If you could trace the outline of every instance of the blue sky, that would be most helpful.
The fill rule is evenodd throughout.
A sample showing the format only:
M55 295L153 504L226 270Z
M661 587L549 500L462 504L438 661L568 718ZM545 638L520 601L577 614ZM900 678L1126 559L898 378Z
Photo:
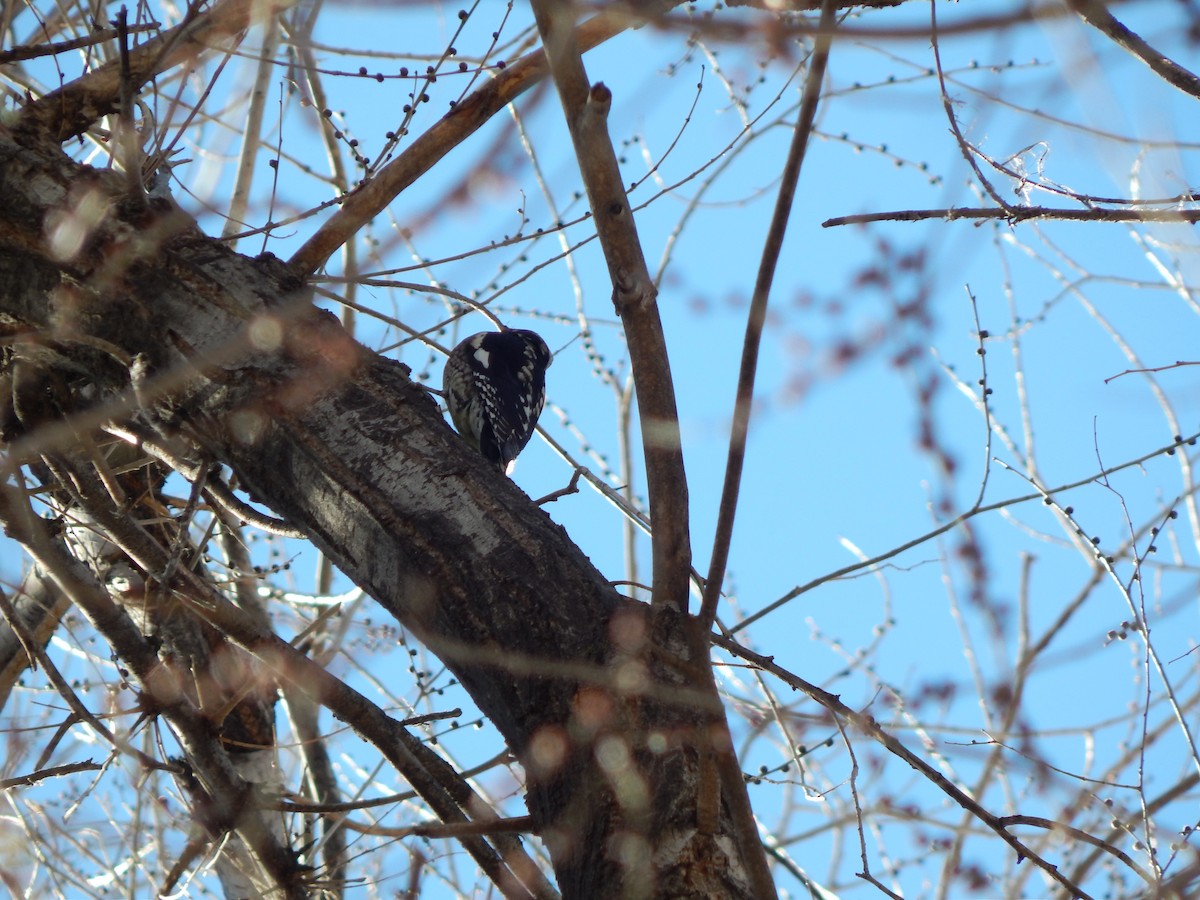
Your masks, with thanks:
M1150 367L1197 358L1196 241L1192 226L939 221L822 228L828 217L883 210L987 205L949 132L927 39L838 41L775 285L756 389L758 399L729 570L734 599L720 613L729 625L813 578L897 546L931 529L975 501L986 464L987 421L949 372L974 389L981 374L975 316L985 331L990 414L1021 442L1021 390L1027 390L1039 470L1047 486L1073 482L1169 443L1173 433L1145 376L1112 377L1132 366L1107 325ZM686 48L683 35L643 28L587 55L589 75L614 89L611 129L630 181L645 179L650 158L668 192L648 178L631 194L651 271L673 246L658 298L676 383L691 499L695 566L706 571L723 470L745 312L798 97L800 51L768 61L758 40ZM982 738L986 716L972 684L975 661L990 689L1011 678L1023 555L1030 555L1027 613L1033 635L1050 625L1090 576L1089 564L1045 506L1036 500L973 520L987 568L988 608L973 606L958 532L906 551L879 573L823 585L755 624L746 640L794 671L887 719L887 686L912 699L926 686L953 682L960 692L946 708L925 707L934 743L971 777L980 753L948 745ZM578 339L576 291L607 361L623 377L627 367L604 264L594 241L574 251L568 269L553 224L581 215L578 174L556 96L535 89L516 103L557 213L550 210L509 115L498 116L359 235L360 272L469 255L390 277L417 283L430 278L473 298L512 284L493 304L508 324L537 328L559 354L549 374L549 398L579 429L567 429L548 411L542 425L574 454L583 442L616 459L614 391L595 376ZM1031 178L1100 197L1171 196L1197 184L1195 100L1164 85L1115 46L1070 20L944 39L939 49L963 134L995 160L1021 166ZM1137 729L1136 718L1085 735L1088 724L1125 715L1145 689L1137 640L1105 642L1130 612L1116 588L1100 588L1036 668L1027 712L1041 749L1066 771L1097 771ZM317 50L335 120L371 158L400 121L414 80L359 78L358 66L393 75L401 64L418 71L445 48L458 6L416 5L399 10L326 4L313 37L320 46L414 51L412 59L379 59ZM1159 457L1056 499L1106 549L1161 510L1183 489L1177 457ZM1196 537L1182 507L1158 556L1176 563L1143 579L1162 606L1161 652L1175 660L1195 645L1196 601L1168 602L1195 589ZM623 578L621 521L612 507L587 489L547 509L610 579ZM283 69L272 81L266 139L316 171L326 171L313 113L282 85ZM219 207L228 191L237 144L218 124L207 124L181 180ZM1119 13L1167 52L1188 59L1178 3L1122 4ZM362 287L356 300L422 328L444 318L443 301L400 289ZM932 895L939 871L911 845L913 826L898 819L880 826L910 865L895 877L907 896ZM537 440L521 457L514 478L534 498L564 486L572 470ZM332 190L287 161L279 167L278 208L304 208L328 199ZM1188 435L1196 430L1197 371L1184 367L1156 377ZM799 805L818 819L846 800L847 759L837 746L810 758L832 795L822 804ZM933 818L959 816L894 763L878 776L877 790L912 799ZM414 135L439 116L471 77L448 66L410 127ZM856 852L835 872L822 871L828 833L790 851L815 877L852 883ZM506 15L503 4L477 6L457 47L466 60ZM851 27L900 28L927 25L929 6L863 15ZM992 461L984 502L1030 494L1025 480ZM923 411L957 466L950 480L917 444ZM1179 740L1165 739L1151 768L1167 785L1190 761ZM411 343L389 352L440 385L440 356ZM266 248L286 258L324 218L321 213L272 237ZM1056 816L1067 786L1048 794L1020 790L1019 812ZM447 738L468 763L496 752L494 735ZM943 28L1011 3L939 5ZM768 739L748 740L747 770L781 761ZM764 131L742 146L743 114L725 93L724 76ZM235 95L249 83L252 61L234 60L221 85ZM969 849L995 872L1014 862L983 839ZM396 336L360 316L360 338L371 346L392 346ZM784 804L784 790L758 786L751 798L768 814ZM273 185L261 179L249 217L263 222ZM305 588L311 555L297 547L296 587ZM895 305L917 301L928 321L896 316ZM517 4L502 32L506 41L529 16ZM1015 466L1018 461L994 433L990 456ZM987 173L1011 203L1021 202L1006 175ZM489 325L472 315L443 344ZM928 408L913 401L918 381L936 386ZM1187 685L1196 663L1183 657L1171 670ZM866 347L846 366L833 362L846 344ZM488 245L519 230L530 239L495 250ZM590 234L586 221L564 230L571 245ZM1070 200L1038 192L1033 203L1076 207ZM997 633L987 613L1001 604L1009 611ZM920 738L898 717L896 732L918 747ZM880 268L889 273L885 290L864 275ZM832 731L815 725L804 738L814 744ZM207 232L220 233L220 218L200 215ZM262 238L252 237L239 248L257 254ZM641 541L642 579L650 553Z

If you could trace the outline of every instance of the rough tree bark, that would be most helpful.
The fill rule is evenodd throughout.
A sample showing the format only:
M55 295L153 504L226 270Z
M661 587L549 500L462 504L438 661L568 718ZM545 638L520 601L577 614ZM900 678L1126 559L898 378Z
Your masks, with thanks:
M371 353L348 337L332 317L312 307L301 279L275 258L248 259L204 236L170 203L128 197L125 178L72 163L54 144L0 130L0 331L9 347L49 348L36 377L74 412L22 434L9 445L10 461L25 462L99 432L106 423L132 423L184 443L193 455L229 466L251 496L306 533L342 570L441 656L502 734L529 774L529 811L550 852L565 897L753 896L746 853L762 853L755 835L738 834L729 799L743 784L722 783L719 819L711 834L696 826L699 726L723 714L713 693L697 690L675 658L687 648L655 645L643 607L621 599L559 526L453 435L424 390L410 381L405 367ZM248 631L230 637L273 664ZM320 699L320 690L303 681L296 686Z

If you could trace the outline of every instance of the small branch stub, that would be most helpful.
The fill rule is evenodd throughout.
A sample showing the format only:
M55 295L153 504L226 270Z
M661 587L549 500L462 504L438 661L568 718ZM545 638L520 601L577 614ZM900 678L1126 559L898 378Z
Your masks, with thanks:
M587 103L584 108L584 115L594 117L602 121L607 120L611 107L612 93L603 82L597 82L590 90Z

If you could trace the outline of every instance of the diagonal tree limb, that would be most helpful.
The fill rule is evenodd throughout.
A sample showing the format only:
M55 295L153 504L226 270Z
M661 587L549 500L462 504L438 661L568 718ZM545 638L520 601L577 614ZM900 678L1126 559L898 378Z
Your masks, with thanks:
M107 28L93 31L80 37L44 44L26 44L6 49L0 50L0 65L5 65L46 56L56 56L63 53L92 46L116 39L118 35L116 28ZM141 25L128 29L131 35L150 31L158 27L153 25Z
M1091 208L1075 209L1019 206L1006 209L989 207L983 208L954 208L897 210L849 215L827 219L820 224L825 228L885 221L916 221L939 219L949 222L960 220L1003 220L1012 225L1031 220L1100 222L1141 222L1200 223L1200 209L1125 209Z
M782 11L798 12L807 11L820 11L823 6L823 0L725 0L725 5L732 8L743 7L755 8L777 14ZM900 6L910 0L851 0L839 0L835 4L836 8L850 9L855 8L869 8L882 9Z

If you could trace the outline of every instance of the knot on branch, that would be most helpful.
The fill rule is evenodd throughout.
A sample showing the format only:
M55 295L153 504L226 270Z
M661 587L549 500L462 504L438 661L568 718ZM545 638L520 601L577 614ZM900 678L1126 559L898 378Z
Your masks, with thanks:
M622 316L632 312L650 309L654 306L657 296L657 289L652 281L639 277L634 273L621 269L616 272L613 279L613 303L615 311Z

